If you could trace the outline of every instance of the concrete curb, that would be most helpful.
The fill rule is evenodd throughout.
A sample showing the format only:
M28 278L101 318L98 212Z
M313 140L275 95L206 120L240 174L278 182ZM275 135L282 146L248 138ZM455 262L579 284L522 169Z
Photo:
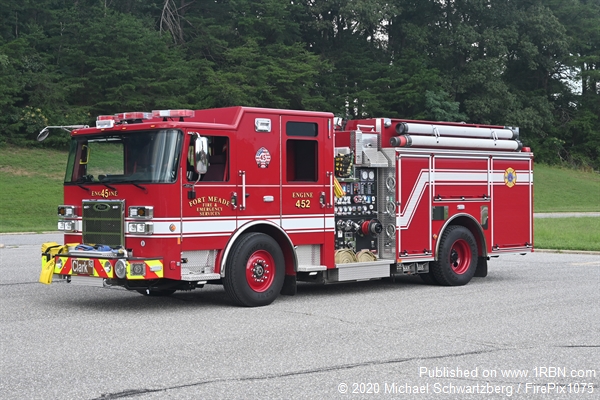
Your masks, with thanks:
M60 231L44 231L42 232L0 232L0 236L17 235L24 235L43 234L59 234L62 232Z
M534 213L534 218L570 218L591 217L600 217L600 212L565 212L563 213Z
M538 252L541 253L549 253L570 254L575 254L594 255L600 255L600 251L593 251L573 250L569 250L547 249L540 249L534 248L534 253Z

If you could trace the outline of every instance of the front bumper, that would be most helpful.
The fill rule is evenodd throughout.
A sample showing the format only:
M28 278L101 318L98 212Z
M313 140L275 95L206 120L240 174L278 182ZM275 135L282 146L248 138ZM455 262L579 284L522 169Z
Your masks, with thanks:
M164 267L162 259L155 259L128 257L125 255L102 251L81 251L75 250L76 244L59 245L55 243L43 243L42 248L42 269L39 282L46 284L52 283L54 275L65 277L81 277L101 279L120 279L136 281L145 280L156 280L164 277ZM125 274L118 278L115 271L116 263L121 260L125 265Z

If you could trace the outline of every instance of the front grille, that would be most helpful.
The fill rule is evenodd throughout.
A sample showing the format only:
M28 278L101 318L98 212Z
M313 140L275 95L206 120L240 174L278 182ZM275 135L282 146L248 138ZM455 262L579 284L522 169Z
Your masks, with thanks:
M123 219L124 217L124 201L84 201L82 209L83 229L83 241L87 244L100 244L112 246L120 246L124 245Z

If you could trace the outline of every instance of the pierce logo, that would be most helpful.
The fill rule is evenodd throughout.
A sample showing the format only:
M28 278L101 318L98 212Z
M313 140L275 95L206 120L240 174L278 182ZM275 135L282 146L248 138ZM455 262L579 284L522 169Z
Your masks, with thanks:
M93 206L94 210L99 211L108 211L110 208L111 207L107 204L103 203L98 203Z
M115 197L116 197L118 193L117 190L114 190L104 189L100 191L92 191L91 194L93 196L99 196L104 198Z

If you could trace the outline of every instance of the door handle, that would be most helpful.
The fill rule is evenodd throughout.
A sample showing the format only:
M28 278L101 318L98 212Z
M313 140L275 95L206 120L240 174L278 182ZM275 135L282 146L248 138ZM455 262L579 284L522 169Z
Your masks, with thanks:
M231 194L231 203L232 207L234 210L237 209L237 193L233 192Z
M240 170L239 173L242 179L242 203L240 206L240 210L245 210L246 208L246 196L247 198L246 190L246 186L245 171Z

